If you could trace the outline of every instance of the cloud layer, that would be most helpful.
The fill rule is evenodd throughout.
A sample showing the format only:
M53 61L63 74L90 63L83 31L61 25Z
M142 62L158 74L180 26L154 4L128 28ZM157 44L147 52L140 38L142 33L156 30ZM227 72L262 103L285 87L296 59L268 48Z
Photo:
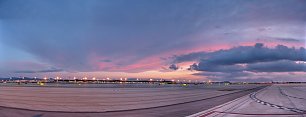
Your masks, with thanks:
M235 73L243 71L254 72L268 71L260 68L264 64L268 64L272 67L273 62L278 62L286 65L297 66L293 71L301 71L298 67L304 67L292 62L299 61L304 61L304 56L299 47L305 47L306 1L300 0L258 0L254 1L238 0L199 0L193 1L181 0L93 0L26 0L0 0L0 74L18 75L15 71L39 73L52 67L64 70L54 70L60 74L64 72L80 72L84 73L99 72L105 72L117 76L116 72L133 74L137 72L144 73L150 71L160 71L164 69L163 73L155 73L157 77L169 72L168 78L191 76L180 68L187 66L176 64L191 61L197 61L190 69L194 69L198 71L220 73ZM249 47L258 42L265 43L265 46L260 45ZM289 46L279 46L273 49L267 48L278 44ZM277 71L291 71L285 69ZM296 47L295 50L287 47Z
M305 48L301 47L302 48L290 48L283 45L279 45L274 48L270 48L266 47L261 43L257 43L253 46L242 46L231 48L227 50L220 50L212 52L207 52L193 53L179 56L175 56L174 62L178 63L186 61L195 60L196 57L199 60L197 64L190 65L190 69L189 67L188 70L194 70L206 72L210 72L210 74L204 73L199 74L210 76L214 74L218 76L223 75L227 73L226 78L230 73L232 78L238 75L243 75L243 76L252 74L249 72L306 72L306 53Z

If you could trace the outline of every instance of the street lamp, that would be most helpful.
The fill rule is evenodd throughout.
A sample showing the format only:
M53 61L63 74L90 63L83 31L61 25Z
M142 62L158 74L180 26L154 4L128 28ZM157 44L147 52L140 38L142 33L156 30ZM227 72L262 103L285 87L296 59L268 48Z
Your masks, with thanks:
M76 77L73 78L75 83L76 83Z

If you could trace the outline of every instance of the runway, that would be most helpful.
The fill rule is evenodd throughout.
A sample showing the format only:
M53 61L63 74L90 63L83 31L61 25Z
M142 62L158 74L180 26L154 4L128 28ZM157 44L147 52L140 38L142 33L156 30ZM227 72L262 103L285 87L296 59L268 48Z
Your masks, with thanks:
M26 95L26 93L21 93L17 91L25 91L24 87L18 87L12 91L12 87L6 88L1 87L0 95L2 95L0 113L1 117L56 117L60 116L89 117L114 116L120 117L124 116L129 117L157 117L161 116L174 117L181 117L190 115L213 107L222 104L253 92L259 89L258 86L229 86L225 91L223 86L218 88L213 86L210 88L205 87L203 88L197 86L195 87L190 87L154 88L134 88L116 89L120 95L116 94L112 94L115 90L112 88L100 89L102 88L90 88L90 91L83 91L79 88L77 91L83 93L75 93L74 90L78 88L64 88L69 91L61 94L67 94L60 97L55 97L51 95L40 95L40 93L35 93L37 99L33 97L28 96L27 101L33 101L30 103L25 104L19 102L25 102L21 97L16 95ZM58 100L58 98L67 98L72 95L77 99L68 100L82 102L81 98L76 98L81 94L85 94L92 97L88 99L100 97L94 101L99 101L98 99L104 100L104 104L108 104L105 98L112 99L117 96L119 96L127 101L122 101L118 100L114 101L108 101L108 103L113 105L111 106L91 105L93 104L83 105L88 103L74 103L64 104L64 100ZM51 103L52 106L41 105L47 102L43 101L53 101L48 98L46 100L42 100L41 96L47 96L57 98L58 102ZM59 92L59 89L64 90L60 88L45 88L34 87L35 88L40 88L35 91L45 92L43 91L48 89L49 94L56 93L51 90ZM140 99L144 100L133 104L129 104L135 100ZM145 99L150 99L155 100L149 103L146 103ZM101 90L104 94L108 92L108 95L98 95ZM88 95L88 93L92 93L97 95ZM126 98L136 96L139 98ZM11 102L7 100L15 100L15 102ZM40 97L40 103L37 97ZM14 94L16 91L15 95L8 95L9 94ZM76 105L74 104L84 104L82 105ZM36 99L37 103L33 102ZM27 91L34 91L31 89ZM138 94L141 92L145 94ZM28 88L33 88L33 87L25 87ZM4 91L10 91L10 93ZM51 107L57 107L55 108L49 108ZM24 89L17 89L22 88Z
M229 102L204 111L190 116L191 117L237 117L237 116L241 117L245 116L250 117L250 116L255 117L262 116L273 117L277 117L281 116L286 117L290 116L291 117L302 117L306 116L306 84L276 84L269 87L267 87L258 91Z

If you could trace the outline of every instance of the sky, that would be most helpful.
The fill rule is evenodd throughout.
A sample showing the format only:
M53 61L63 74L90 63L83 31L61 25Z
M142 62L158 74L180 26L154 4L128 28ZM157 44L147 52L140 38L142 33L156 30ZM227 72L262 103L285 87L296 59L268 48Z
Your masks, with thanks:
M190 0L58 0L0 0L0 77L60 77L69 78L76 77L119 78L123 77L180 79L224 81L306 81L306 0Z

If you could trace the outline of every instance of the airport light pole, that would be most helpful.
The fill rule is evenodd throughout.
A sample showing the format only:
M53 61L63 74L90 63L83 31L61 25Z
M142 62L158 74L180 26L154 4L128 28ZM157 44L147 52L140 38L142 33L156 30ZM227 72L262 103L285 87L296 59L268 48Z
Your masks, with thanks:
M74 77L74 81L76 84L76 77Z

